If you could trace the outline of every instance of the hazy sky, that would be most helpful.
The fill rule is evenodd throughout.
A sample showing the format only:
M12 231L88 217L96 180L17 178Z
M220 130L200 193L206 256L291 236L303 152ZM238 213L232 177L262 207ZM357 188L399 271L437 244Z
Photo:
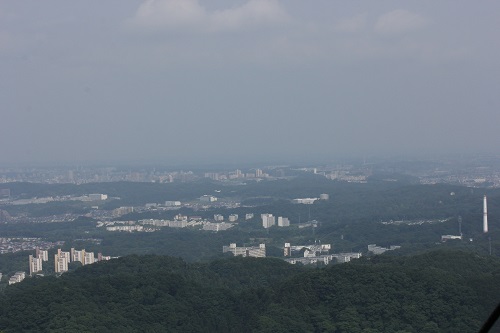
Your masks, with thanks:
M334 157L340 155L414 154L472 152L500 154L500 1L416 1L252 0L248 1L222 0L92 0L80 1L0 0L0 165L24 163L112 163L118 161L208 162L266 160L270 162L292 158Z

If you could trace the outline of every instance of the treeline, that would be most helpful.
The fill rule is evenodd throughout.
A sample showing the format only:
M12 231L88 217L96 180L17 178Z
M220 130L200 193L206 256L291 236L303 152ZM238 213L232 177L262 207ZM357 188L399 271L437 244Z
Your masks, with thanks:
M500 298L500 260L490 257L479 257L471 253L452 251L434 251L411 257L379 256L321 269L290 265L278 259L234 258L219 260L208 263L189 263L171 257L135 255L83 267L59 277L31 278L21 283L7 287L0 299L0 329L6 332L285 332L357 332L361 333L394 332L476 332Z

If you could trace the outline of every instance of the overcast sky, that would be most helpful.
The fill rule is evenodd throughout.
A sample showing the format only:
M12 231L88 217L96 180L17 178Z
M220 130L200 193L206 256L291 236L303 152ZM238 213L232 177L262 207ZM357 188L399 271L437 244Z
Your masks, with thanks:
M38 163L49 164L137 162L145 161L214 163L220 161L284 161L288 159L389 154L500 153L500 1L422 1L240 0L92 0L80 1L0 0L0 165Z

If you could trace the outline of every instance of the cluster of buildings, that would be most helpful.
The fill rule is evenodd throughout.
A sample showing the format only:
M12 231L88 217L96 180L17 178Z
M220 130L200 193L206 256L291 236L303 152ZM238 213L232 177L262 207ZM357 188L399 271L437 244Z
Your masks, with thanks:
M214 218L212 222L199 216L185 216L178 213L173 220L153 219L149 219L134 221L100 221L97 223L97 227L105 227L107 231L141 232L153 232L158 230L163 227L178 228L197 227L205 231L223 231L232 228L239 221L239 214L230 214L227 218L227 222L225 222L225 217L221 214L214 214ZM278 221L280 225L285 226L289 225L288 219L279 217ZM245 220L253 219L254 215L253 213L248 213L245 216Z
M215 222L208 221L203 219L199 216L192 216L190 217L179 214L175 216L174 220L153 219L149 219L134 221L98 221L96 228L105 227L107 231L136 232L153 232L158 230L163 227L177 228L196 227L206 231L223 231L233 227L239 216L235 214L230 215L229 220L231 222L224 222L224 216L216 214L214 217Z
M334 259L339 263L343 263L351 261L351 259L357 259L361 257L361 253L357 252L343 253L329 253L331 249L331 244L321 244L299 245L290 246L290 243L285 243L283 250L283 255L286 257L290 257L298 252L303 252L303 257L289 258L285 259L285 261L291 264L301 263L305 265L321 262L327 265Z
M267 178L271 177L261 169L256 168L253 172L242 172L239 168L232 172L208 172L204 174L204 177L219 181L227 180L242 179L248 179L256 178L258 179L263 178Z
M354 252L352 253L342 253L334 254L318 255L309 257L297 258L288 258L284 260L291 264L295 264L300 263L305 265L308 264L314 264L322 262L327 265L334 260L338 263L345 263L351 261L352 259L356 259L360 258L363 254Z
M265 213L267 214L261 214L261 216L263 228L269 228L275 225L276 223L276 217L271 214L269 214ZM290 222L288 218L279 216L277 219L277 225L280 227L288 227L290 226Z
M372 174L372 168L367 167L364 165L360 167L356 167L351 165L341 165L343 166L315 168L304 168L298 169L307 172L311 172L315 174L323 176L328 179L348 182L361 183L366 183L368 179Z
M337 171L333 172L326 174L325 173L325 177L331 180L336 180L354 183L366 183L368 178L371 174L371 172L367 172L362 174L350 174L349 172Z
M303 252L303 257L288 258L284 260L292 264L300 263L305 264L313 264L321 262L327 265L335 259L337 263L343 263L351 261L351 259L356 259L360 258L362 254L354 252L348 253L328 254L331 249L331 244L321 244L301 245L297 245L293 246L289 243L285 243L285 245L283 249L285 257L290 257L299 253Z
M14 205L40 204L52 202L78 201L102 201L107 200L108 196L105 194L87 194L89 195L77 196L70 195L60 196L54 196L24 199L10 200L7 204ZM9 191L9 199L10 197L10 189Z
M20 237L18 238L0 238L0 254L11 253L22 251L32 250L36 250L36 248L51 248L64 245L64 241L52 242L46 241L40 238L24 237Z
M59 248L54 256L54 269L55 273L63 273L68 271L68 266L70 262L79 262L83 265L91 264L100 261L113 259L109 256L103 256L100 252L96 258L94 253L83 250L76 250L72 247L69 252L65 252L60 249ZM29 276L32 276L36 274L41 274L43 271L43 265L49 261L49 257L48 250L43 250L39 248L35 248L35 255L29 255ZM26 278L26 272L17 272L9 278L9 285L20 282ZM0 281L3 275L0 272Z
M291 246L290 243L285 243L284 250L284 256L289 257L303 251L303 257L286 258L285 261L292 264L300 263L305 264L312 264L322 262L327 265L335 259L336 262L343 263L351 261L351 259L357 259L361 257L362 253L345 253L331 254L327 253L331 250L331 244L323 244L303 245ZM266 257L266 244L259 244L259 246L248 246L238 247L236 243L232 243L228 246L223 246L223 253L231 252L234 256L251 257Z
M68 266L70 262L79 262L83 265L88 265L99 261L110 260L111 256L103 256L100 252L96 258L94 252L88 252L84 250L76 250L73 247L69 252L65 252L60 249L59 248L54 256L54 269L55 273L63 273L68 271ZM49 258L48 251L37 248L34 256L29 254L29 275L31 276L43 271L43 262L48 262Z
M219 199L217 197L210 195L204 195L199 198L199 199L201 202L212 203L210 202L215 202Z
M265 244L259 244L259 246L245 247L238 247L237 248L236 243L232 243L228 246L223 246L223 253L231 252L234 256L253 257L266 257L266 248Z
M112 167L44 168L0 168L0 183L21 182L52 183L68 183L81 184L93 182L115 182L119 181L168 183L176 181L187 182L196 180L204 177L219 181L244 180L259 180L285 177L288 166L276 166L272 167L257 168L229 171L211 171L196 173L189 171L158 170L157 168L123 169ZM418 177L423 184L447 183L458 184L473 187L500 187L500 170L499 157L486 156L480 157L476 156L466 161L461 156L458 160L453 158L449 159L422 161L418 167L411 168L410 170L398 161L380 161L367 164L365 160L361 165L352 165L344 164L333 166L327 166L292 169L296 171L311 172L329 179L348 182L364 183L368 181L369 177L378 171L408 174ZM1 188L0 193L0 199L10 196L6 188ZM389 181L392 179L383 179Z
M419 170L410 174L418 177L421 184L437 184L441 183L456 184L469 187L494 188L500 187L500 172L498 165L486 167L476 166L469 166L462 169L454 169L449 165L445 166L430 168L426 170Z
M292 199L292 203L297 204L313 204L315 201L320 200L329 200L329 195L327 194L320 194L319 198L300 198Z
M226 217L221 214L214 214L213 221L210 221L199 216L192 216L190 217L179 214L175 216L174 220L152 219L133 221L99 221L96 227L105 227L107 231L140 232L153 232L163 227L177 228L198 227L202 230L213 231L219 231L226 230L233 227L240 219L239 214L230 214L225 222ZM266 213L261 215L262 227L266 229L276 225L279 227L290 227L290 220L286 217L279 216L277 217L272 214ZM299 225L299 228L301 228L315 225L316 221L309 221L308 223ZM254 218L254 213L246 213L244 219L246 221Z
M114 167L105 167L99 168L86 167L70 168L25 168L8 168L0 169L0 183L21 182L34 182L52 184L59 184L66 183L81 184L99 182L117 182L121 181L140 182L157 182L164 183L176 181L192 181L201 178L190 171L162 171L154 169L130 170L121 170Z
M375 244L370 244L366 247L368 247L368 252L370 252L376 255L381 254L387 251L397 250L397 249L401 248L401 246L393 245L392 244L389 248L378 246Z

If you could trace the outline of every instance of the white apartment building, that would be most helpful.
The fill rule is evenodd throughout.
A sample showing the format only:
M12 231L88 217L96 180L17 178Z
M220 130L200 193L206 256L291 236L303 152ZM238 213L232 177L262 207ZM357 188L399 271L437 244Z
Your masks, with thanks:
M280 227L289 227L290 225L289 219L285 217L280 217L282 216L278 217L278 224L276 224Z
M181 202L179 201L166 201L165 204L166 207L172 207L181 206Z
M42 271L42 263L43 261L41 256L39 257L34 257L33 255L29 255L29 261L30 275L32 275L35 273Z
M88 196L91 201L99 201L106 200L108 197L108 195L104 194L89 194Z
M84 256L84 260L83 265L85 265L92 264L96 262L93 252L86 252Z
M85 249L78 251L73 248L71 248L71 261L75 262L77 261L83 264L84 264L85 250Z
M223 253L229 252L233 253L234 256L253 257L266 257L266 249L265 244L260 244L259 246L251 247L238 247L237 248L236 243L232 243L228 246L223 246Z
M177 220L173 221L168 221L168 227L175 228L185 228L187 226L188 222L187 220Z
M233 227L233 224L223 222L219 223L204 222L202 228L202 230L209 231L214 231L218 232L219 231L223 231Z
M67 255L61 255L60 249L59 248L58 254L55 254L55 272L58 273L63 273L68 271L68 266L69 262L68 257L65 256ZM68 252L63 252L66 253L70 253Z
M224 216L220 214L214 214L214 220L217 221L222 221L224 220Z
M236 222L238 219L238 215L236 214L230 214L228 218L229 222Z
M264 228L270 228L270 227L275 225L275 217L271 214L261 214L262 222Z
M42 259L42 261L48 261L48 250L41 250L38 248L36 248L35 257L39 258L40 256Z
M135 210L134 209L133 207L120 207L113 210L113 216L120 216L131 213Z
M25 272L16 272L9 280L9 285L20 282L25 279Z

